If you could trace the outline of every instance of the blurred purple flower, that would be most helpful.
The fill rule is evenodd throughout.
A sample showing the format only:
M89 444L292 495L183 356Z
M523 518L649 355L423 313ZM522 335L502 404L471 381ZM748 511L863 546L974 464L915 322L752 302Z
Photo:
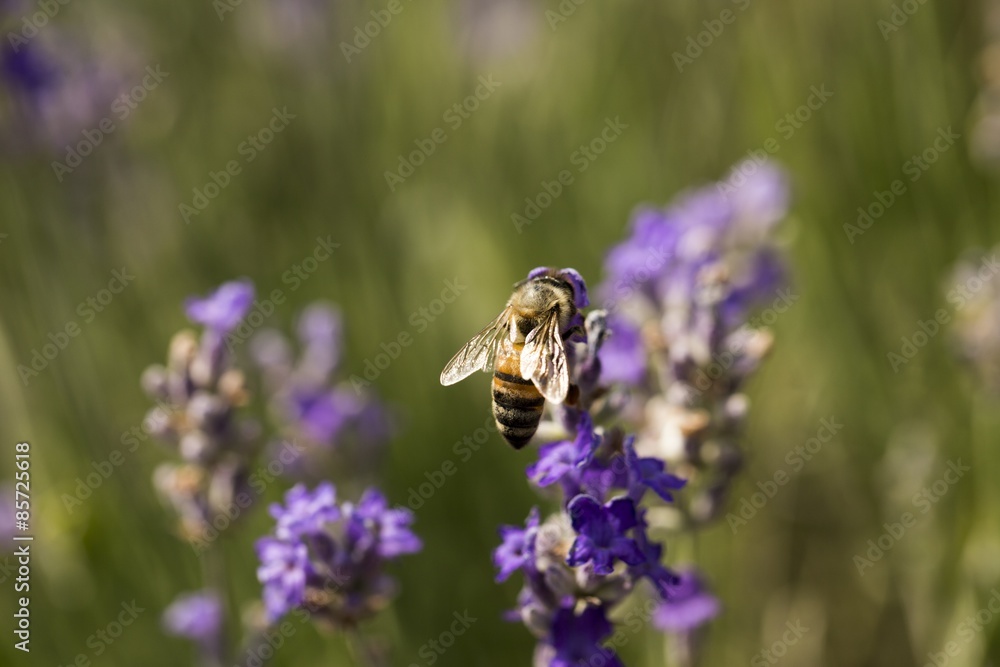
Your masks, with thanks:
M786 174L774 164L766 162L762 164L749 161L734 166L727 181L731 186L722 188L733 207L740 224L766 232L787 215L789 203L789 186ZM736 184L736 174L742 174L750 171L741 184Z
M361 400L345 392L337 392L325 389L318 391L296 391L290 397L290 411L292 419L297 423L307 437L318 443L329 444L334 442L349 422L351 414L357 412Z
M612 317L607 321L610 334L599 350L598 355L601 362L600 380L605 386L618 383L633 386L640 385L647 374L647 353L639 328L623 317Z
M260 565L257 570L257 578L263 585L263 601L269 619L273 621L302 604L304 600L307 580L314 575L309 558L306 544L265 537L257 541L255 546Z
M608 283L613 283L611 293L605 294L605 298L614 300L632 293L636 285L646 283L660 275L667 267L669 260L674 254L679 234L679 225L672 224L666 212L658 209L644 207L635 211L631 223L632 231L631 236L608 252L605 261L605 269Z
M348 535L358 544L367 545L366 540L371 540L374 544L374 549L379 557L387 559L418 552L422 549L422 542L410 529L414 519L412 512L401 508L395 509L389 508L387 500L381 492L373 488L365 491L357 505L345 504L344 511L348 524Z
M342 362L343 321L338 308L317 301L306 307L297 320L297 334L301 351L296 359L291 341L278 331L266 330L257 333L251 342L251 354L264 373L270 402L274 410L281 418L291 438L302 438L311 446L304 456L304 462L314 462L322 453L319 449L330 449L354 438L364 445L376 445L388 439L392 431L392 419L386 407L361 386L345 381L337 383L337 374ZM308 468L298 467L296 475L305 472Z
M322 532L326 524L336 521L340 518L340 509L336 503L336 490L331 482L322 482L311 493L304 484L298 484L287 492L284 504L275 503L271 505L270 512L276 523L275 534L279 539L294 540L301 536Z
M42 92L57 81L57 72L53 63L46 60L39 49L27 45L16 48L5 42L0 48L0 69L10 91L21 94L25 102L34 107L39 104Z
M609 251L605 263L607 278L599 290L613 312L618 311L622 304L640 296L655 308L667 307L672 303L682 305L697 300L696 290L707 285L704 269L721 263L727 265L725 295L718 301L727 302L730 312L739 306L741 312L756 304L756 299L773 291L783 278L783 267L766 243L766 235L787 212L787 183L783 172L771 164L755 165L752 175L741 177L740 185L708 186L683 194L666 210L642 208L633 216L631 237Z
M297 324L297 334L304 347L303 356L303 363L316 374L325 377L334 372L340 361L343 330L342 316L336 308L320 302L316 302L306 307L299 316Z
M47 26L42 33L25 42L9 43L6 39L0 49L0 76L4 80L11 109L3 116L14 120L16 125L6 128L11 141L21 141L26 136L61 152L80 141L83 130L94 129L102 119L112 117L112 106L116 98L127 88L132 69L131 54L113 46L113 40L86 45L82 35L63 30L57 26Z
M693 570L686 570L679 573L676 581L667 587L667 599L654 611L653 624L660 629L669 632L683 633L692 631L716 617L720 611L719 601L706 589L698 573Z
M248 280L226 282L205 297L190 297L185 302L185 312L190 320L206 327L218 335L225 335L237 326L251 307L255 294L254 285Z
M223 612L221 600L215 592L205 590L179 596L164 612L162 621L165 628L170 634L195 641L205 646L211 646L218 643L222 626Z
M772 248L761 248L748 259L742 271L734 277L730 290L720 307L722 316L728 328L734 329L745 323L747 315L754 307L765 302L769 298L774 299L778 290L786 281L786 268L782 259Z

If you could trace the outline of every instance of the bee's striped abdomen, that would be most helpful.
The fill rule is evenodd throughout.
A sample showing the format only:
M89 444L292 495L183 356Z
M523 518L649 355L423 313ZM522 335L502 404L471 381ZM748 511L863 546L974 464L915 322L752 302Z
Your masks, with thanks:
M544 405L544 398L532 382L520 376L520 345L513 345L498 356L492 384L493 412L500 433L516 450L524 447L534 434L540 421Z

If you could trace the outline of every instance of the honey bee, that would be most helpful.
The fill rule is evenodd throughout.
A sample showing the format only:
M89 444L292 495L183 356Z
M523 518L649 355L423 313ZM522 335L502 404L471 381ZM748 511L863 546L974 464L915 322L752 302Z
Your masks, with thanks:
M578 276L575 271L547 269L516 284L503 312L476 335L447 363L440 376L441 385L450 386L479 370L493 372L492 389L492 410L499 432L516 450L525 447L537 429L545 402L562 403L570 392L570 376L564 340L576 330L572 325L580 299L576 292L578 288L567 276Z

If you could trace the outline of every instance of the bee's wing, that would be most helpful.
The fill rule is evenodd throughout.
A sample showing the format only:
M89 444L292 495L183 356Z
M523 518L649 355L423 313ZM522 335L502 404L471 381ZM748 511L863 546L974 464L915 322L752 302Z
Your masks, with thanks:
M476 335L447 363L440 376L441 384L447 386L458 382L479 370L488 371L493 369L498 344L502 337L506 333L510 315L509 308L502 311L500 315Z
M532 380L545 399L554 403L560 403L565 400L569 387L569 375L567 357L559 329L558 312L554 310L546 318L544 322L527 336L520 360L520 369L523 377Z

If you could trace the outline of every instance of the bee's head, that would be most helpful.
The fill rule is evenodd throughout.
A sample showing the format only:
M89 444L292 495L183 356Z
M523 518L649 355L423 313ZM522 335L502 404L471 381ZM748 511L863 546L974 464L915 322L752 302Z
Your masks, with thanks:
M560 331L566 330L570 325L579 308L588 305L586 287L578 273L572 269L557 270L543 267L532 271L526 279L516 284L510 305L514 307L517 316L516 323L521 336L525 336L542 322L545 315L554 309L558 312ZM512 336L518 336L516 332L512 331Z
M514 287L519 287L533 281L541 281L563 291L568 289L569 293L568 298L577 310L590 306L586 284L579 272L572 268L557 269L550 267L538 267L530 272L525 280L518 283Z

